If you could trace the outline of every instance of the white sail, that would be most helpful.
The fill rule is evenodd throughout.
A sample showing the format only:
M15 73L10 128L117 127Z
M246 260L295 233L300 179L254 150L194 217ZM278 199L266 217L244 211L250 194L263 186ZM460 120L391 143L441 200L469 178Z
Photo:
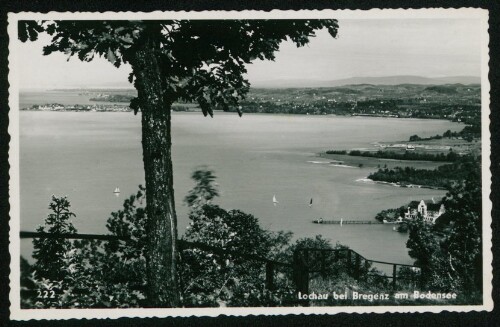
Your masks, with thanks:
M277 200L275 195L273 195L273 204L275 205L280 202L277 201Z
M120 190L117 186L114 191L114 193L120 193Z
M340 223L341 228L343 223L343 218L341 218Z

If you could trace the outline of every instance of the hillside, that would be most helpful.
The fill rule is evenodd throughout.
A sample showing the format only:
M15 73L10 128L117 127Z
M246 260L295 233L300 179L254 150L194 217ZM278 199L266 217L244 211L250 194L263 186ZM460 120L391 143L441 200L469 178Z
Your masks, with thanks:
M455 84L433 85L411 84L385 85L360 84L335 87L313 88L259 88L251 89L245 101L241 102L243 112L267 113L281 113L323 115L327 114L348 115L424 118L437 118L470 123L479 121L481 110L481 87L477 84L469 85Z
M411 84L428 85L460 84L467 85L480 83L480 77L472 76L458 76L440 77L434 78L409 75L401 75L399 76L367 77L355 77L343 79L329 80L322 80L302 79L298 80L282 79L278 79L262 81L251 81L252 87L259 88L278 88L331 87L362 84L385 85Z

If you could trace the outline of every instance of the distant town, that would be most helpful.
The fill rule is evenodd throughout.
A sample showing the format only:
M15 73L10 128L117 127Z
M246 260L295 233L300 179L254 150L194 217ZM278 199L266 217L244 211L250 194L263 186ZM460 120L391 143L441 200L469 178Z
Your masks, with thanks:
M480 112L481 89L479 84L464 85L460 84L430 85L403 84L397 85L382 85L361 84L334 87L269 89L251 89L245 100L241 102L242 111L248 113L282 113L289 114L322 115L375 116L383 117L444 119L471 124L480 120ZM87 95L94 104L83 104L65 105L56 103L32 105L21 110L60 111L130 111L129 102L136 94L134 90L80 90L79 95ZM172 106L173 111L199 111L198 105L193 104L177 103Z
M57 103L50 103L52 104L35 105L25 108L21 108L21 110L36 111L71 111L82 112L86 111L101 112L124 112L131 111L130 106L123 104L124 105L116 104L101 104L81 105L77 104L73 105L65 105Z
M471 122L480 118L480 85L475 84L471 85L452 84L446 85L416 85L412 84L386 85L359 84L338 87L326 88L291 89L252 89L242 106L244 112L281 113L320 115L334 114L338 115L395 117L404 118L424 118L445 119L462 122Z

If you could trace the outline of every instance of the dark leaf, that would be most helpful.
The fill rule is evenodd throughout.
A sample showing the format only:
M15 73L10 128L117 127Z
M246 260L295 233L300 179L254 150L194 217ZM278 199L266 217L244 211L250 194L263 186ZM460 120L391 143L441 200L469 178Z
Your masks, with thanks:
M136 116L140 108L140 101L138 97L134 97L136 98L131 99L129 107L134 110L134 113Z
M35 21L18 21L18 37L21 42L25 42L29 39L30 41L34 41L38 39L38 34L44 31L44 29L42 25Z

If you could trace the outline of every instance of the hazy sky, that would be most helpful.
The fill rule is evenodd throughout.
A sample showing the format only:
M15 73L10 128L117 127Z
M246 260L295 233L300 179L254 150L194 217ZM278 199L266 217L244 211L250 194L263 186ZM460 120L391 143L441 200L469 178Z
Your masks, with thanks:
M430 19L339 20L339 35L335 40L325 31L321 31L305 48L296 48L292 43L283 43L274 63L258 61L248 66L248 77L251 82L286 79L331 80L353 77L368 76L417 75L427 77L457 76L461 75L480 76L480 38L481 32L479 19ZM42 46L50 40L45 37L35 42L30 42L20 45L20 57L19 78L20 88L89 87L126 87L130 67L124 65L118 69L105 60L99 58L90 63L79 61L76 57L67 61L67 56L61 53L55 53L48 56L42 56Z

